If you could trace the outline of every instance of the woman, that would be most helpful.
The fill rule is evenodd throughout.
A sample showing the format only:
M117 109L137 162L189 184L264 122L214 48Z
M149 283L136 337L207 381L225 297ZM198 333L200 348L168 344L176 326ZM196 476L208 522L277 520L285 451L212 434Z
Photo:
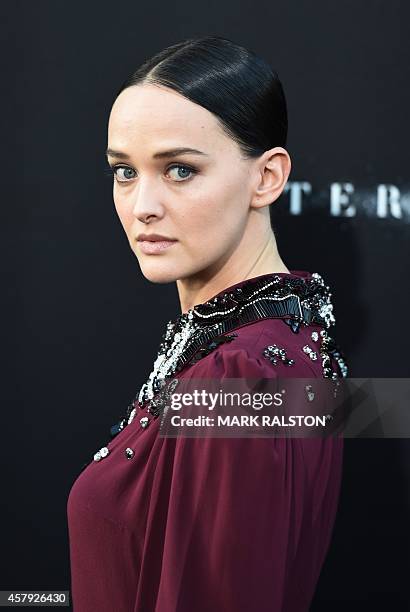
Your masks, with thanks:
M176 281L182 313L168 323L151 374L119 423L111 429L111 440L99 450L74 483L68 501L72 593L75 612L242 612L308 611L330 540L338 501L342 464L342 439L160 437L161 390L170 378L273 378L282 376L332 378L346 375L346 364L327 330L334 322L329 290L319 274L289 270L280 257L270 223L269 206L281 196L292 166L286 149L287 115L284 93L278 77L263 60L225 38L211 36L179 42L144 63L121 88L109 117L107 158L114 175L114 203L127 237L145 278L158 284Z

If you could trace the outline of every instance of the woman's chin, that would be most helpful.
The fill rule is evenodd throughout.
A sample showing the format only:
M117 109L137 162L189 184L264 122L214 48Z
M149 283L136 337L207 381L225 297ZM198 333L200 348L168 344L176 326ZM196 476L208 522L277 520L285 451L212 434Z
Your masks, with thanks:
M143 261L143 259L138 259L141 271L144 277L149 281L155 283L168 283L175 282L180 276L180 271L173 266L168 266L162 262L158 261L158 260L150 262Z

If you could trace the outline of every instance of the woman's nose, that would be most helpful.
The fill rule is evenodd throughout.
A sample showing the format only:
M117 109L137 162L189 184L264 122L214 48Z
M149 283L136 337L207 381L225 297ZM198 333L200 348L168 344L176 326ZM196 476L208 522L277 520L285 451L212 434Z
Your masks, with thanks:
M164 207L161 203L160 194L151 186L150 188L146 182L146 184L139 183L138 188L134 195L134 200L132 210L134 216L139 220L145 224L150 217L156 217L161 218L164 213Z

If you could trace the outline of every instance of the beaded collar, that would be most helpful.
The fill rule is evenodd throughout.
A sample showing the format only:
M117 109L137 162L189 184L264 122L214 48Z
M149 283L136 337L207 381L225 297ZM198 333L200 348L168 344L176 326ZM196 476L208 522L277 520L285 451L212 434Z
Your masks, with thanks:
M128 407L126 416L110 429L112 437L133 420L138 406L141 407L165 386L165 381L181 370L209 352L209 346L214 349L219 343L232 340L237 334L223 335L234 329L264 318L281 318L294 333L298 333L300 325L318 324L326 329L335 324L329 288L319 274L302 271L296 271L289 273L276 273L266 274L242 281L223 290L204 303L196 305L173 320L169 321L162 337L157 356L148 379L142 386L138 395Z

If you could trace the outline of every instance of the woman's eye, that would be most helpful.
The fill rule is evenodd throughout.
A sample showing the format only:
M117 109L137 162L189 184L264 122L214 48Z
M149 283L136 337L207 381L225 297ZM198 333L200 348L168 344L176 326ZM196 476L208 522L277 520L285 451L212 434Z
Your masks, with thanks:
M128 181L133 179L135 177L130 175L134 173L135 176L135 172L132 168L125 166L115 166L111 168L113 172L117 181L120 182L128 182Z
M192 175L196 174L196 170L188 166L180 164L175 164L169 168L168 171L176 170L177 172L175 173L173 178L178 182L184 181Z

